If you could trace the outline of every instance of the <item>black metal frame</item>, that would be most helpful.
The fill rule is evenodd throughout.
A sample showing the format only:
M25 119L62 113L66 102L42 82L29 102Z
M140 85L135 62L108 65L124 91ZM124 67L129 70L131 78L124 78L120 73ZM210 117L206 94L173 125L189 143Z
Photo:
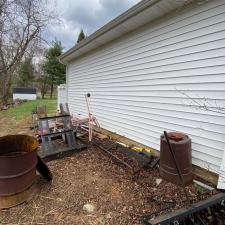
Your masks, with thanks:
M153 161L153 157L141 152L137 152L131 149L125 147L121 145L115 141L110 140L109 143L109 147L105 147L104 144L100 143L96 140L92 142L93 144L94 145L102 150L108 154L117 161L127 167L133 174L136 173L142 168L146 166ZM118 149L124 148L121 152L127 153L127 157L121 157L121 158L116 155L113 149L114 148L120 148ZM130 158L131 160L135 159L136 163L138 163L137 168L135 168L127 162L126 163L125 158L128 159Z
M52 159L53 157L57 157L57 155L61 154L64 152L72 151L74 150L81 149L81 147L77 145L77 143L75 137L76 133L71 129L72 127L71 121L70 119L70 115L64 114L66 115L61 115L45 117L39 118L38 124L40 129L41 135L40 134L41 142L41 148L39 152L40 157L46 160ZM50 131L50 127L49 122L52 120L58 120L56 119L61 119L63 124L63 129L62 131L52 132ZM63 148L62 147L58 147L54 142L55 137L59 136L63 136L64 135L67 142L67 146ZM45 128L45 133L44 131Z
M190 207L178 210L172 213L169 213L165 215L160 216L152 220L151 219L154 215L154 213L148 216L145 216L143 219L143 223L146 225L167 225L172 223L176 223L178 220L183 219L189 216L199 212L204 209L212 206L218 203L225 201L225 193L220 193L211 197L206 200L190 205ZM148 221L151 220L151 222Z

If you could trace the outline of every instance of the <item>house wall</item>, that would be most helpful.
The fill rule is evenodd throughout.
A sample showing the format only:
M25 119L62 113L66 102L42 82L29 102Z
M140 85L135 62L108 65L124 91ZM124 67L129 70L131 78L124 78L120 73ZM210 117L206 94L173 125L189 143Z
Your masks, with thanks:
M113 42L69 63L67 68L68 100L69 106L72 113L86 114L84 94L88 92L92 93L92 110L103 128L113 131L159 150L160 146L159 138L164 130L185 132L191 137L193 150L193 163L214 172L218 172L221 165L225 144L225 121L224 114L213 112L216 108L225 106L225 2L220 0L204 1L200 4L194 4L171 14L164 18L147 25ZM209 106L212 111L197 108L190 105L196 104L191 98Z
M31 100L35 100L37 98L36 94L20 94L14 93L13 96L14 101L16 99L20 99Z

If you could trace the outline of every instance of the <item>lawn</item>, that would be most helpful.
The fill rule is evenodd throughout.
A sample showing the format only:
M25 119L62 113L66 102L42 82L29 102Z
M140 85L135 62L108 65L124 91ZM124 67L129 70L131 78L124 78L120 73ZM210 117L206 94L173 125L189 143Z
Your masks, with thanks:
M7 110L3 111L0 112L0 117L6 117L15 118L15 120L19 121L30 116L31 116L32 111L37 107L35 106L46 105L48 114L52 114L56 112L56 99L38 99L36 100L32 100L24 103L14 108L11 108Z
M42 105L46 105L48 115L51 114L55 114L56 112L56 99L36 99L38 100L34 100L23 103L14 108L12 108L0 112L0 125L1 123L0 130L0 136L11 134L26 134L33 135L33 131L28 128L31 126L32 122L32 111L38 106Z

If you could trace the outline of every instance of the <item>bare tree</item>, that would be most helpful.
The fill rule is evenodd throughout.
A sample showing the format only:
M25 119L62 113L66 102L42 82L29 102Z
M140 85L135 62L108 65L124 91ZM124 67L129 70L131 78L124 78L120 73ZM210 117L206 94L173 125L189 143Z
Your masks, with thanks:
M46 94L49 87L48 82L48 80L46 76L44 75L46 74L40 73L39 72L39 77L37 81L38 81L39 91L40 89L41 94L41 98L43 99L45 98L45 94Z
M33 44L38 42L36 40L41 38L41 32L53 18L55 18L53 11L47 8L47 1L43 0L0 0L0 105L6 104L9 95L12 82L13 76L21 61L24 56L29 49L31 49Z
M191 96L185 92L183 91L181 91L177 90L188 99L190 100L189 106L196 109L200 109L206 111L215 113L223 115L225 115L225 107L218 104L216 100L215 99L212 103L212 99L211 99L204 97L197 96L195 97Z

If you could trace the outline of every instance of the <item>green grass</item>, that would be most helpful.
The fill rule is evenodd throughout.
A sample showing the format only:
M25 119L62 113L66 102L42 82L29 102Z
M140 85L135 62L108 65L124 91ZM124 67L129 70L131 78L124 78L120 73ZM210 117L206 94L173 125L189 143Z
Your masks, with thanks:
M52 114L56 112L56 108L57 100L55 99L36 99L38 100L33 100L23 103L22 104L15 107L16 108L11 108L7 110L3 111L0 112L0 118L1 116L8 117L14 117L17 121L25 119L26 117L30 117L32 113L33 109L35 109L37 105L38 106L42 105L46 105L47 109L47 114Z

